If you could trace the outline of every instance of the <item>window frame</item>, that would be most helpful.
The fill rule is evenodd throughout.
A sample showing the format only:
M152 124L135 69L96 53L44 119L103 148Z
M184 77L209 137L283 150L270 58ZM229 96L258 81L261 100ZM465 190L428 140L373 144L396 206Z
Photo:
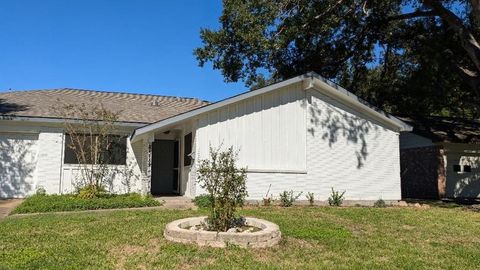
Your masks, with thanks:
M193 162L193 158L191 156L193 149L193 133L191 132L187 133L189 134L184 135L183 140L184 144L183 151L183 158L184 156L183 165L186 166L191 166ZM188 140L188 144L187 142Z
M70 140L70 134L64 132L63 149L63 165L100 165L100 163L92 164L82 164L78 162L75 152L67 145ZM120 139L118 141L122 147L118 158L118 162L107 161L104 165L111 166L125 166L127 159L127 136L121 135L112 134L108 137L116 137ZM107 158L110 160L114 159L111 155ZM87 137L91 136L88 134L83 134ZM93 136L99 136L94 134ZM110 151L107 153L111 153Z

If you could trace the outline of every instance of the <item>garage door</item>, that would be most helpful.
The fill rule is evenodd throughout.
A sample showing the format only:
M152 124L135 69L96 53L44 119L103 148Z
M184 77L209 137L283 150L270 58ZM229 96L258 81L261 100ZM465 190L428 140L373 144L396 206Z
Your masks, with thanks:
M37 148L38 134L3 133L0 133L0 198L7 198L22 197L34 193L35 187L34 178L37 160Z

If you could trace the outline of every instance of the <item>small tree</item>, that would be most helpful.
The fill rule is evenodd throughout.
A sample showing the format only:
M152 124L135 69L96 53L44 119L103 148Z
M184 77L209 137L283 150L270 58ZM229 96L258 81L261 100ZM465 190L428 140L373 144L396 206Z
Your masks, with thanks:
M286 190L279 194L280 205L283 207L289 207L293 205L296 200L300 197L303 192L301 192L295 195L293 190L290 191L286 191Z
M231 147L224 151L210 147L210 158L199 161L198 176L198 180L202 188L206 189L212 199L208 220L209 229L219 231L226 231L234 225L236 217L235 216L236 208L242 205L244 200L247 195L246 186L246 168L237 168L236 164L237 154Z
M346 191L343 191L341 194L339 191L335 191L333 187L332 188L332 192L329 198L328 197L328 202L330 206L341 206L344 200L344 195Z
M115 123L118 119L118 113L112 112L108 110L101 104L93 106L88 106L83 103L78 105L72 105L70 104L62 106L58 109L64 120L64 127L67 142L66 146L74 152L77 162L80 167L81 176L80 183L77 183L77 189L85 191L80 193L83 197L95 197L100 193L104 192L105 188L106 178L109 172L108 164L110 163L110 158L115 155L115 144L118 144L123 137L111 134L118 134Z
M308 201L310 206L313 206L315 202L315 200L314 193L312 192L308 192L306 195L306 197Z

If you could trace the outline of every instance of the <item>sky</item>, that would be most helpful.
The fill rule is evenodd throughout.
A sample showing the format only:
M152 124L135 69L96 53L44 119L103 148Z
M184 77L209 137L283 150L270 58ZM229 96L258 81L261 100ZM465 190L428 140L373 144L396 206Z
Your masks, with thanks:
M222 10L222 5L220 0L27 0L0 0L0 91L60 88L72 88L191 97L212 101L219 100L247 90L243 83L225 83L220 71L212 69L211 64L200 68L193 54L193 49L202 45L199 35L200 27L219 29L218 19Z

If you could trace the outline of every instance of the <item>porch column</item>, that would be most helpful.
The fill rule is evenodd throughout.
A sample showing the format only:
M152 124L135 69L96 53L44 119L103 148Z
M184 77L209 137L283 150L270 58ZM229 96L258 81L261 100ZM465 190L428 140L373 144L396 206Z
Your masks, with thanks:
M143 147L142 148L143 151L142 156L142 164L141 168L142 174L142 194L147 195L145 194L150 194L151 188L151 175L152 153L152 144L154 140L154 134L152 133L153 134L148 134L148 136L143 139L142 142Z

